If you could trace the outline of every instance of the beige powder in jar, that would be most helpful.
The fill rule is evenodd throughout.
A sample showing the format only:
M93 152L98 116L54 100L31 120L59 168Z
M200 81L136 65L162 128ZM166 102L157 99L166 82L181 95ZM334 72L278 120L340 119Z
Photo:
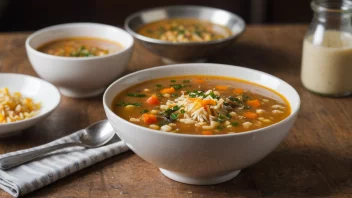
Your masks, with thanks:
M307 37L304 41L303 48L302 66L301 73L302 84L309 90L320 94L334 96L340 96L347 95L352 93L352 34L344 32L329 30L330 31L325 31L321 41L314 41L312 36ZM320 43L317 45L312 43Z

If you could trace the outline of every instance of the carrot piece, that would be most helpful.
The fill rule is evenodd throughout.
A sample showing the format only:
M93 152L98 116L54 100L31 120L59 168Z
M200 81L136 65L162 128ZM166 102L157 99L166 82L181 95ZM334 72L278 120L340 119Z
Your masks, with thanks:
M260 106L261 105L258 99L254 99L256 100L249 100L246 102L247 104L248 105L256 108Z
M175 92L175 88L173 87L169 87L171 88L165 88L160 91L160 93L165 94L170 94Z
M200 99L198 98L188 98L186 99L192 102L194 102Z
M256 113L250 112L245 112L244 111L243 116L250 119L253 119L257 118L258 115Z
M151 105L156 105L160 104L160 102L158 98L156 97L158 96L153 95L147 99L146 102Z
M233 90L233 93L238 94L243 94L244 90L240 88L237 88Z
M201 79L195 79L194 82L198 84L201 84L205 82L205 80Z
M143 119L146 124L150 124L158 122L157 121L157 117L153 114L148 114L146 113L142 115L143 117Z
M215 87L217 90L227 90L229 86L223 85L219 85Z
M201 102L202 106L211 105L216 105L216 101L212 100L202 100Z
M214 134L210 131L202 131L202 134L205 135L211 135Z

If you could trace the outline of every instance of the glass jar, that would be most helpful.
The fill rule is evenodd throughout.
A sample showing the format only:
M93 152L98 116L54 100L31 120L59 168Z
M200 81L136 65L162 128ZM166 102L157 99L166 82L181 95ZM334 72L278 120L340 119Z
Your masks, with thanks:
M352 0L313 0L311 6L314 12L314 16L307 33L304 38L303 47L301 78L304 87L313 92L323 95L336 97L350 95L352 92L352 29L351 25L352 9Z

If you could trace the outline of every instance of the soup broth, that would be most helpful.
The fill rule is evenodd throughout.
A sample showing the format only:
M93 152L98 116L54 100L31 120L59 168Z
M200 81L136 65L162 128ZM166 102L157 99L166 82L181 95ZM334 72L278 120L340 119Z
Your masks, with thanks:
M242 80L231 78L211 76L179 76L153 80L141 83L127 89L116 96L113 101L112 109L117 115L130 122L146 127L167 132L188 134L209 135L235 133L244 132L265 127L277 123L289 116L291 111L288 103L284 97L270 89Z
M103 56L112 53L120 51L124 48L117 42L96 38L76 37L78 38L69 38L51 41L37 48L37 50L44 53L58 56L73 57L84 57Z
M138 33L148 37L173 42L201 42L222 39L227 37L231 35L231 30L226 27L206 21L202 20L187 18L176 18L174 19L167 19L154 22L145 25L138 30Z

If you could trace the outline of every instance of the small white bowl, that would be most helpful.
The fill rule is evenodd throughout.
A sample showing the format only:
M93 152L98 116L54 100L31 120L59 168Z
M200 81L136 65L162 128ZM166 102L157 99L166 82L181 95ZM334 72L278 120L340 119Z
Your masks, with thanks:
M38 115L28 119L10 123L0 124L0 136L7 136L35 125L47 117L57 108L60 103L61 96L57 88L51 84L45 81L35 77L20 74L0 73L0 88L8 88L11 93L16 92L20 92L23 96L31 98L36 102L41 103L41 108Z
M134 42L133 37L123 30L119 28L103 24L89 23L71 23L48 27L35 32L28 37L26 41L26 48L29 59L34 69L40 77L52 83L57 86L62 94L69 97L82 98L95 96L101 94L108 85L119 77L126 69L131 56ZM95 57L63 57L46 54L35 50L40 46L48 42L59 39L69 38L72 37L89 37L106 39L120 43L124 49L120 51L103 56Z
M294 88L285 82L278 78L263 72L241 67L217 64L209 64L200 63L196 64L183 64L159 67L144 70L136 72L121 78L108 87L104 95L103 100L104 108L108 119L121 139L125 141L129 148L142 158L160 168L161 172L168 177L179 182L190 184L204 185L220 183L233 178L243 169L259 161L275 149L286 136L290 130L296 119L300 105L300 97ZM288 101L291 107L292 112L287 118L273 125L252 131L234 134L205 136L197 135L180 134L163 132L140 126L127 121L116 115L111 109L112 103L115 96L125 89L141 82L153 79L176 75L210 75L235 77L256 83L272 89L282 94Z

